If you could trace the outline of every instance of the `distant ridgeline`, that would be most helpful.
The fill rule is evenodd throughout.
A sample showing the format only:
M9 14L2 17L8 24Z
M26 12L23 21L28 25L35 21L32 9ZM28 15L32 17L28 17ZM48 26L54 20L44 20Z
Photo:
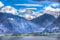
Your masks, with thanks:
M30 20L28 20L19 16L8 13L0 13L0 34L24 34L37 33L44 33L45 32L50 33L48 32L56 33L60 32L60 24L59 26L60 22L59 19L60 21L60 16L56 19L55 17L49 14L45 14L34 19Z

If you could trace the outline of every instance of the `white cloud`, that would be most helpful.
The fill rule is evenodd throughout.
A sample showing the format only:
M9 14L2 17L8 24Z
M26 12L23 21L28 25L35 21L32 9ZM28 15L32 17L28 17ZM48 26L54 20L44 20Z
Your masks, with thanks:
M55 8L57 9L50 7L52 6L49 6L44 8L46 11L59 11L59 8Z
M55 9L51 7L46 7L44 11L42 12L47 13L54 16L56 19L60 14L60 9L58 8Z
M17 6L41 6L43 5L37 4L14 4Z
M25 13L26 11L26 9L21 9L20 8L19 13Z
M48 6L44 7L44 9L39 12L42 13L47 13L51 15L52 15L57 18L60 14L60 8L53 8L52 6L56 7L57 6L59 5L55 3L56 4L52 4Z
M0 7L4 6L4 5L0 0Z
M27 12L27 10L31 12L31 11L36 10L38 9L36 8L26 8L22 9L18 10L20 11L18 12L23 13Z
M7 13L11 13L15 15L17 14L17 10L14 8L10 6L7 6L3 7L0 11L1 12Z
M33 19L35 17L29 14L27 14L23 16L25 18L29 20Z
M51 6L55 7L60 5L59 3L55 3L51 4Z
M55 11L59 12L60 10L60 8L52 8L58 6L60 5L59 3L52 3L54 4L50 4L49 6L44 7L44 10L49 11L54 11L55 13ZM54 7L52 7L52 6L53 6Z

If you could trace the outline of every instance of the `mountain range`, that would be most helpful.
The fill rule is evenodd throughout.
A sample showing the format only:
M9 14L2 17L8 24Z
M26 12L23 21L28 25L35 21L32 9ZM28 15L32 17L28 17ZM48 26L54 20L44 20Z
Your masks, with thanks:
M8 13L0 13L0 34L25 34L32 33L43 32L45 28L39 25L32 22L31 21L19 16Z

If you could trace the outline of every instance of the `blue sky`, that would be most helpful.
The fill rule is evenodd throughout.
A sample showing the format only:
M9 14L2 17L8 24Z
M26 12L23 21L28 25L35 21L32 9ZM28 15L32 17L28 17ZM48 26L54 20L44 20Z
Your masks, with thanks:
M37 10L34 10L34 11L39 11L39 10L42 10L44 7L49 6L50 4L54 3L54 2L35 2L35 1L31 1L31 0L0 0L1 2L3 2L3 3L5 6L13 6L14 8L16 8L16 9L21 9L21 8L37 8ZM31 5L28 6L24 6L24 5L16 5L16 4L37 4L41 6L31 6ZM60 8L60 5L52 8ZM56 2L55 2L56 3ZM42 6L41 5L42 5Z

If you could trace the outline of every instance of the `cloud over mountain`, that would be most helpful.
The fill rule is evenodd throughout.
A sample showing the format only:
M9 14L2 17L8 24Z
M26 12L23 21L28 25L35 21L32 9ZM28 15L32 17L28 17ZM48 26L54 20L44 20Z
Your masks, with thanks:
M13 7L9 6L3 6L5 7L1 8L0 12L7 13L11 13L15 15L17 14L17 10Z

